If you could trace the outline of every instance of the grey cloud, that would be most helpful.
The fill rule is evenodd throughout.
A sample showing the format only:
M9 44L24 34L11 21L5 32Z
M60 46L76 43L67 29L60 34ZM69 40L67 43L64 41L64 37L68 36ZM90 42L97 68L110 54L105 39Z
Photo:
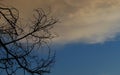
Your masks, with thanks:
M75 42L79 41L79 42L94 43L99 43L111 40L111 39L113 40L120 31L120 25L119 19L120 21L120 14L119 16L120 10L119 12L120 6L120 1L118 0L5 0L1 2L5 5L8 5L13 6L18 8L22 14L22 15L24 14L25 18L28 14L29 16L32 12L32 9L40 7L46 8L50 7L51 9L52 14L57 17L60 18L61 22L56 26L54 28L54 32L55 32L60 36L54 40L57 42L64 43Z

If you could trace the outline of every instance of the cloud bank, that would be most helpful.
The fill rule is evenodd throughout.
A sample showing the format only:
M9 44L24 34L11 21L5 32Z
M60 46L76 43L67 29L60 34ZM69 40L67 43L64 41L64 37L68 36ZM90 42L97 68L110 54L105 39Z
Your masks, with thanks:
M24 14L24 17L32 13L32 9L40 7L46 7L44 8L50 7L51 9L52 14L57 17L60 18L61 23L58 23L54 28L54 32L55 32L60 36L54 39L54 40L59 43L66 43L77 42L94 43L102 43L106 41L114 40L114 39L120 32L120 1L118 0L4 0L0 2L3 3L1 4L13 6L19 9L22 14Z

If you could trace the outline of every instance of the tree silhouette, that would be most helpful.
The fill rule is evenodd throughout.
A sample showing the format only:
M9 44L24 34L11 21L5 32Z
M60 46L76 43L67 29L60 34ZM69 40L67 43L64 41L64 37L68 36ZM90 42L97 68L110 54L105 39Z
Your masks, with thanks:
M51 39L55 36L52 34L51 34L50 30L53 26L53 25L57 23L57 19L49 17L44 11L45 10L39 9L35 9L34 12L32 20L27 24L23 23L23 25L20 21L19 15L19 11L16 8L0 7L0 70L8 75L13 75L17 74L17 72L21 71L25 74L24 75L28 73L34 75L42 75L45 73L50 73L50 70L53 65L55 61L55 56L54 52L51 52L51 51L48 45L47 45L50 39ZM44 46L46 47L43 49L48 49L45 54L41 55L43 53L40 53Z

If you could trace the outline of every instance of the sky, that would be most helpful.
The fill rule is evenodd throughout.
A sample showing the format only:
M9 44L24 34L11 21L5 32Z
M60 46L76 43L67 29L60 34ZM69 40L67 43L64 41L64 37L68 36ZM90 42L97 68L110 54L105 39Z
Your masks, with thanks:
M56 50L60 50L57 52L56 59L57 57L56 62L56 63L53 68L51 74L47 74L50 75L120 75L120 41L115 41L113 42L107 42L103 44L91 44L75 43L73 45L73 43L65 45L64 47L56 48Z
M59 19L60 21L54 27L52 31L58 35L59 36L53 39L53 43L55 43L53 49L57 50L56 64L55 65L50 75L120 75L120 46L119 48L120 43L119 39L120 29L120 9L120 0L0 0L0 5L3 6L8 6L15 7L19 10L21 18L27 22L32 14L33 9L38 8L42 8L51 12L51 15Z

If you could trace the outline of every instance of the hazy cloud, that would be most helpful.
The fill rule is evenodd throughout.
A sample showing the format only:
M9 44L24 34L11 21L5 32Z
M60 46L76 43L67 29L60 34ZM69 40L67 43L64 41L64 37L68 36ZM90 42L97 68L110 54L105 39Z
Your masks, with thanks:
M99 43L111 40L113 40L117 35L120 31L120 10L120 1L118 0L5 0L0 2L3 3L1 4L13 6L19 9L22 14L24 14L24 16L30 15L32 13L32 9L40 7L48 8L49 6L51 9L53 15L59 18L60 18L61 22L54 28L56 33L60 36L54 40L58 41L56 42L62 42L66 43L71 42L78 42L95 43Z

